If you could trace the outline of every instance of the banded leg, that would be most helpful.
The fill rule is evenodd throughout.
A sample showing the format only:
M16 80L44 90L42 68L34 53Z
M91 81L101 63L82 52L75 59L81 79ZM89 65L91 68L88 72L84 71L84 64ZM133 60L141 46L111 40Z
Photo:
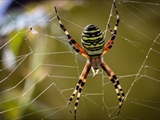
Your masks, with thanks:
M115 74L114 73L105 62L102 62L101 66L102 68L106 73L113 84L117 95L117 97L119 101L119 108L117 113L117 117L119 115L121 108L123 104L125 95L123 91L119 81Z
M82 48L71 36L68 32L63 24L60 19L60 15L59 17L58 12L56 8L57 7L53 7L55 8L56 15L61 28L64 32L66 35L68 39L69 44L70 44L75 51L80 54L86 58L88 58L88 55L87 54Z
M109 48L110 50L113 44L113 42L116 36L117 32L118 25L120 21L117 8L115 2L115 0L114 0L113 4L116 11L116 22L114 27L114 31L113 32L109 25L108 23L108 28L110 29L111 35L111 36L108 42L105 44L104 49L102 55L103 56L107 51L108 53Z
M112 36L113 32L109 24L108 23L108 27Z
M83 86L85 85L86 81L86 79L91 68L91 67L90 63L86 63L86 64L81 74L75 89L69 99L67 104L69 105L71 101L72 101L76 94L77 92L77 97L75 102L74 113L74 120L76 120L76 111L79 101Z

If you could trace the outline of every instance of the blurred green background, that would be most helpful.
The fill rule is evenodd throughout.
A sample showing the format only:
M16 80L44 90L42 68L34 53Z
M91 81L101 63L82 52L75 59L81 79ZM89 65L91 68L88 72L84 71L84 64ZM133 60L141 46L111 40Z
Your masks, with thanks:
M81 45L81 32L86 25L91 23L97 25L102 31L106 31L106 25L108 21L113 30L115 19L115 9L111 10L113 1L109 0L100 0L54 1L50 1L35 1L21 4L21 2L13 1L17 6L6 11L1 18L0 31L0 53L1 57L0 68L0 119L4 120L11 119L18 119L22 120L35 119L43 119L47 120L52 119L73 119L73 114L70 114L69 110L74 108L74 99L71 103L70 107L66 106L67 101L72 93L86 61L86 59L75 53L69 45L64 33L60 28L54 12L54 6L56 6L63 23L73 38ZM80 100L77 111L77 119L149 119L160 119L160 98L159 94L160 90L160 63L160 40L159 36L160 30L160 8L160 1L143 0L129 1L117 0L116 3L121 21L118 28L117 35L112 49L104 56L104 60L111 68L119 78L124 91L126 94L126 99L122 108L119 116L115 117L117 111L118 103L117 97L113 86L103 71L100 68L100 72L96 77L92 77L92 71L88 76L87 81L83 89L83 93ZM37 35L32 34L32 32L28 32L30 27L37 31ZM106 35L106 43L110 36L109 30Z

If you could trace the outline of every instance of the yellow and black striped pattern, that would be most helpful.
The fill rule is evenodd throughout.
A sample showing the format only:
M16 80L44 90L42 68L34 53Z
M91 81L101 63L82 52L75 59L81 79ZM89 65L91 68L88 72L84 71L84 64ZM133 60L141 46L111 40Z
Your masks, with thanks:
M110 38L106 44L105 43L104 41L103 34L100 29L96 26L92 24L87 25L83 30L82 32L82 36L81 40L83 48L74 40L66 29L62 22L61 23L60 17L56 8L55 6L55 11L60 27L64 32L65 33L69 43L75 51L87 59L86 65L85 66L80 76L76 86L72 94L69 99L67 104L69 105L70 103L76 95L77 93L77 96L74 107L74 120L76 120L76 112L77 108L83 88L86 82L90 69L92 69L93 73L93 75L98 73L94 71L100 70L99 69L100 66L107 75L111 82L113 83L117 97L119 102L119 106L117 114L117 116L119 115L121 108L125 99L125 95L120 84L119 80L114 73L109 67L103 60L103 55L106 53L112 48L113 42L115 38L117 33L117 29L120 21L117 8L116 5L115 0L113 0L113 7L115 8L116 14L116 21L113 31L111 28L109 24L108 25L109 30L111 33L111 34Z
M100 29L96 26L92 24L87 25L84 29L83 29L81 41L82 43L82 45L84 49L89 56L96 56L101 55L101 54L103 51L103 49L105 42L103 38L103 34Z

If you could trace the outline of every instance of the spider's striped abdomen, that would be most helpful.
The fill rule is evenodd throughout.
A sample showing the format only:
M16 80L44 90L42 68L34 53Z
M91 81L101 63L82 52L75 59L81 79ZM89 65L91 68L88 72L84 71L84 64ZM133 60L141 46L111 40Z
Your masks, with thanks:
M100 29L96 26L92 24L87 25L84 29L83 29L81 41L82 42L82 46L83 46L88 55L95 56L99 55L103 52L104 42L103 35Z

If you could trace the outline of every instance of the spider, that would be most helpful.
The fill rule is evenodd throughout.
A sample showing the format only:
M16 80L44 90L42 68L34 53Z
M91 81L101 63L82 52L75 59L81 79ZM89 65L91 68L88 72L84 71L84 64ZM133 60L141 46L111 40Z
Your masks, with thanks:
M67 105L69 105L71 101L72 101L76 94L77 92L77 97L75 102L74 113L74 120L76 120L76 112L79 101L81 95L82 89L86 82L87 77L89 73L89 72L91 68L94 76L98 73L99 69L100 66L108 76L108 77L113 84L118 98L119 104L118 113L117 111L117 116L119 115L121 107L123 104L124 98L125 96L119 81L115 74L114 73L110 68L103 60L103 55L111 49L113 42L116 36L118 25L120 20L119 17L117 8L114 0L113 4L116 12L116 21L113 32L109 24L108 23L108 27L111 33L111 36L108 42L105 45L104 36L100 29L96 25L90 24L85 27L82 32L81 40L82 44L82 47L73 39L61 21L60 17L58 14L56 6L55 9L56 15L61 28L67 36L69 44L70 44L75 51L87 59L87 61L83 70L76 85L75 89L69 99Z

